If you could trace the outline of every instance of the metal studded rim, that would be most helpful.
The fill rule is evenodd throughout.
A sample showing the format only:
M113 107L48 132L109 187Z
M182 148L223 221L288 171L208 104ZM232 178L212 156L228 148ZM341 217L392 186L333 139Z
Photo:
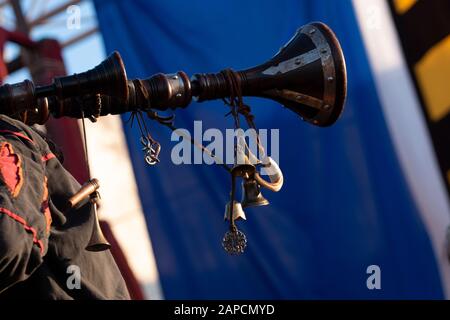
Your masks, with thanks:
M335 92L336 94L336 69L332 53L332 50L324 34L320 31L318 27L313 25L307 25L299 30L300 33L310 38L316 47L319 53L324 77L324 92L323 99L322 112L331 113L336 101Z

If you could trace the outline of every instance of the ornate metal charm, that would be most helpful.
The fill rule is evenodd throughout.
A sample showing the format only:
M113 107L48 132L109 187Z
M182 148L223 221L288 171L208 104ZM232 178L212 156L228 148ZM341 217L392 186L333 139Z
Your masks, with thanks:
M224 237L222 241L222 245L224 249L228 254L233 255L238 255L243 254L247 246L247 239L245 235L242 231L235 229L236 230L231 230L225 233Z
M142 135L140 141L143 146L144 158L148 165L154 165L160 162L159 158L159 154L161 149L161 145L155 140L150 137L151 136L146 136Z

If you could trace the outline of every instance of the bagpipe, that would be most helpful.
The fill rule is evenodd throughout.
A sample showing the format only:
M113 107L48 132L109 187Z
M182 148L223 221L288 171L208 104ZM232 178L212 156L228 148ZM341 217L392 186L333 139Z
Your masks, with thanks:
M87 118L95 122L98 117L114 114L132 113L139 120L143 114L174 130L173 119L158 115L158 111L185 108L194 100L198 102L221 99L230 107L230 113L235 120L235 128L239 127L239 117L243 115L249 127L254 127L254 117L249 107L243 103L243 97L259 97L273 100L297 114L303 120L315 126L324 127L334 124L342 113L346 99L347 83L345 60L341 47L333 31L323 23L312 23L299 28L291 40L280 49L278 53L269 60L255 67L240 71L226 69L216 73L199 73L189 77L183 70L172 74L157 74L145 79L128 79L124 65L119 53L115 52L96 67L83 73L54 78L52 85L36 86L29 80L14 84L0 85L0 113L22 121L29 125L45 123L49 117L57 118L66 117L81 119ZM226 251L232 254L238 254L244 251L247 241L245 235L237 229L235 221L244 217L243 207L265 205L269 203L261 194L261 186L274 191L279 191L283 182L283 176L277 164L269 157L251 162L251 156L247 154L246 161L229 167L222 164L232 175L231 200L226 206L225 219L230 221L230 228L223 239L223 245ZM141 141L145 148L145 160L152 165L157 163L160 146L147 132L142 132ZM242 178L243 198L241 202L235 201L235 178ZM272 168L268 181L262 178L257 169L258 165ZM91 193L99 187L97 182L89 184L89 192L85 191L83 195Z

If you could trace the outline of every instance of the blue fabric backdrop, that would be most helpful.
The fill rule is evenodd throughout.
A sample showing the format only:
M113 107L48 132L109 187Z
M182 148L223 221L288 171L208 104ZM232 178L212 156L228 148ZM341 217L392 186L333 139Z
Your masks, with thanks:
M221 239L228 226L223 222L223 213L230 189L229 178L221 168L204 165L177 166L171 163L170 152L175 143L170 141L170 131L151 124L153 135L163 143L161 164L150 168L143 162L137 129L124 126L165 297L186 299L254 298L259 299L398 298L443 298L442 288L429 238L406 185L387 130L350 0L325 0L193 1L95 0L95 4L107 51L119 50L125 62L129 77L145 77L158 72L168 73L183 70L191 75L196 72L214 72L230 66L237 70L265 62L292 36L298 27L311 21L320 20L330 25L340 39L347 61L349 84L349 94L345 112L336 125L326 129L317 128L304 123L292 113L273 102L256 99L246 100L252 105L258 128L280 128L280 164L285 176L285 184L281 193L264 195L272 202L270 206L247 210L248 221L241 226L250 241L245 255L231 258L221 249ZM232 128L232 120L223 118L227 110L219 101L191 105L188 109L177 111L177 126L192 130L194 120L203 120L203 128ZM380 265L382 274L382 290L368 290L366 286L366 268L373 264Z

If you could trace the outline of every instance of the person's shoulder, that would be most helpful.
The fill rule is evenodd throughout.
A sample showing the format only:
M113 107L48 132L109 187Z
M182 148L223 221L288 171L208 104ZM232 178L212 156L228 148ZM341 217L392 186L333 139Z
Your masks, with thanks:
M41 136L31 127L20 121L7 116L0 113L0 136L4 139L9 140L13 139L17 141L19 140L28 146L36 148L40 150L46 149L47 144Z
M21 129L29 126L26 125L26 124L18 120L12 118L6 115L2 114L0 114L0 127L13 127L17 129Z

